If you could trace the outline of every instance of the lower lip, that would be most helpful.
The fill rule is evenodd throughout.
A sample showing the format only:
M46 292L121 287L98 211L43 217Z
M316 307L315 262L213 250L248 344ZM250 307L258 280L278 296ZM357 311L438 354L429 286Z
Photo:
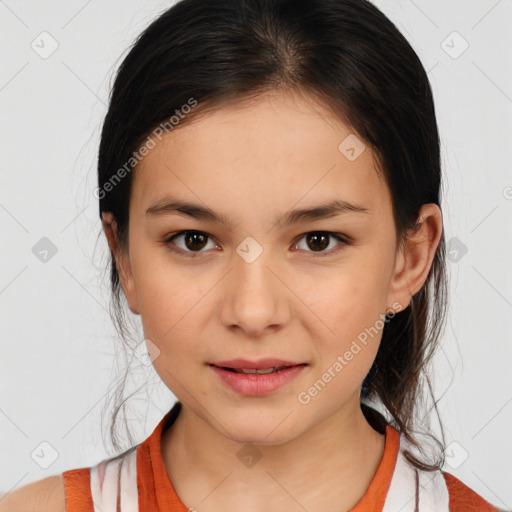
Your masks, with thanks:
M256 396L270 393L276 390L295 379L302 371L305 365L296 365L271 374L247 374L230 371L211 365L211 367L223 381L235 391L241 394Z

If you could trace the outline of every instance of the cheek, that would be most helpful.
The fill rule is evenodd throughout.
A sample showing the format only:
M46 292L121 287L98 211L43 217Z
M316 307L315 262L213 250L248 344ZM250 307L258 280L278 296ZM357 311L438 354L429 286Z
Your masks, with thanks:
M166 359L171 356L175 362L180 358L187 359L183 357L196 349L195 345L200 341L196 334L202 330L201 318L207 318L207 315L201 315L201 311L204 304L202 300L210 287L200 283L192 270L184 271L181 267L171 266L168 261L165 265L152 264L151 257L147 255L141 259L141 266L133 265L139 303L140 314L145 336L158 346L162 354ZM187 339L187 343L182 342Z
M377 301L369 299L365 294L355 291L352 296L352 300L336 308L327 320L335 334L329 332L327 336L323 337L317 347L317 354L319 362L319 374L316 378L329 379L329 374L337 376L333 379L336 383L329 388L333 400L348 399L348 396L361 386L375 359L381 342L384 323L379 305Z
M333 268L328 279L321 285L317 283L303 291L302 295L306 298L305 302L322 318L331 329L337 332L356 327L363 328L374 323L381 312L386 308L387 288L386 269L376 261L365 261L361 258L352 265L342 266L338 269Z
M331 367L337 360L338 356L342 356L345 361L341 363L344 367L344 378L351 381L362 380L370 368L376 355L380 342L384 324L387 292L383 276L385 270L376 266L371 273L367 266L359 259L358 263L332 272L332 278L322 286L310 287L304 291L305 302L315 314L309 316L308 328L312 338L316 340L316 352L322 369ZM377 265L374 261L370 264Z

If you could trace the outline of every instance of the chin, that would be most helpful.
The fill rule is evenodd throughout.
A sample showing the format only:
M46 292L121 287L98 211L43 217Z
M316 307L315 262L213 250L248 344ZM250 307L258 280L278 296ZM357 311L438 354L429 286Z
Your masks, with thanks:
M255 424L253 421L252 424L240 423L235 421L230 422L229 433L224 432L224 435L233 441L242 444L274 445L278 445L286 443L298 435L291 432L281 424L279 428L275 428L279 425L279 421L268 420Z

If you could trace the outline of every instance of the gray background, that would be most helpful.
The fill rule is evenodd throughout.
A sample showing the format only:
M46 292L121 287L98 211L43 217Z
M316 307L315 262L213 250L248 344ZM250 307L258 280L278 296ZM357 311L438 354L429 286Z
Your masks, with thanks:
M117 353L114 328L108 315L107 243L101 233L96 200L93 195L98 140L113 73L136 35L171 3L163 1L41 1L0 0L0 141L0 224L1 242L0 291L0 489L4 492L65 470L93 465L113 453L102 442L102 409L107 419L112 406L105 401L114 380L124 374L124 358ZM436 359L434 381L449 445L446 469L491 502L512 510L512 386L511 382L512 274L510 265L512 205L511 139L512 127L511 0L375 0L375 4L388 15L410 41L428 71L434 93L440 131L445 178L443 204L446 239L450 241L451 306L442 348ZM148 436L175 399L150 367L134 368L125 396L143 386L130 400L129 417L138 442ZM53 43L58 48L48 57ZM50 250L42 262L44 248Z

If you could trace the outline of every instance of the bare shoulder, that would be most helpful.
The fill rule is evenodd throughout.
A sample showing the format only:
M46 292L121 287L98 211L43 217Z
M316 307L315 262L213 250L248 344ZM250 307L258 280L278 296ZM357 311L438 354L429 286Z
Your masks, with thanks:
M66 503L64 482L61 475L55 475L30 483L5 495L0 492L0 512L66 512Z

